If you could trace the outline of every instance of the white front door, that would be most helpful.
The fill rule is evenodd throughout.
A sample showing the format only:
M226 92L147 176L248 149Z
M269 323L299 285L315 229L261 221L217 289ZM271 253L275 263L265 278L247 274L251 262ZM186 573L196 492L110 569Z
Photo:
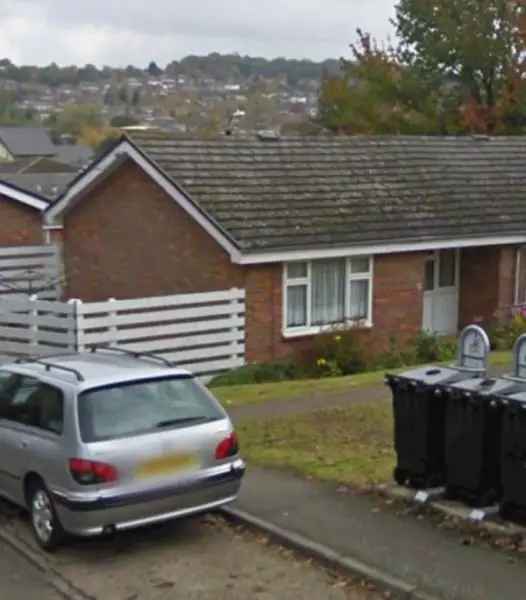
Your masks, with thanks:
M458 332L459 303L460 261L460 250L443 250L432 253L426 260L423 319L423 330L443 335L452 335Z

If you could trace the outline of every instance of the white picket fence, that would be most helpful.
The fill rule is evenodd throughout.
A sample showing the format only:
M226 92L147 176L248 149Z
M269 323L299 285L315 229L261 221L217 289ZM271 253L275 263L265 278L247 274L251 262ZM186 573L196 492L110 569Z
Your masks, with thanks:
M55 300L61 297L61 275L60 260L57 248L51 245L43 246L0 247L0 298L7 296L14 298L23 298L37 293L41 299Z
M86 303L76 300L65 302L53 302L32 298L0 298L0 355L19 356L52 354L67 351L84 351L98 345L113 345L130 351L155 353L205 378L219 372L241 366L245 363L245 290L232 289L217 292L126 300L109 300L104 302Z

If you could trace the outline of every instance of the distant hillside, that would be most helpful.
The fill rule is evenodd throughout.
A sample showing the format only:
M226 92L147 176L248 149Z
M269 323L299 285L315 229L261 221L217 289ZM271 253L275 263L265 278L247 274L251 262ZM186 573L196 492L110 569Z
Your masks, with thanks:
M293 86L303 79L314 79L319 80L323 72L336 73L339 69L339 61L335 59L319 62L281 58L271 60L234 54L228 55L214 53L207 56L188 56L179 61L173 61L163 69L152 61L147 68L139 68L131 65L124 69L108 67L98 68L92 65L59 67L54 63L46 67L28 66L17 66L8 59L0 60L0 79L8 79L23 83L38 83L53 87L64 85L76 86L81 83L98 82L121 76L141 78L167 76L165 77L183 76L198 80L210 78L222 82L234 82L261 77L266 78L286 77L288 84Z

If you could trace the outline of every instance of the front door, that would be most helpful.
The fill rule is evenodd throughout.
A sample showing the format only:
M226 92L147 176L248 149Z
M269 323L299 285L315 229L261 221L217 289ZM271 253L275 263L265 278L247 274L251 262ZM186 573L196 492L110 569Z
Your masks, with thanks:
M455 335L458 330L459 304L460 258L460 250L441 250L433 253L426 259L423 322L423 329L430 332L445 335Z

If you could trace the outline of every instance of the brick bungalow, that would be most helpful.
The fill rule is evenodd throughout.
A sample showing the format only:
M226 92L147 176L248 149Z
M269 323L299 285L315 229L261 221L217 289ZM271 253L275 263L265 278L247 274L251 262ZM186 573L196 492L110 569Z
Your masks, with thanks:
M522 247L526 240L526 138L353 137L347 138L179 140L168 135L145 132L124 139L77 178L45 214L45 225L55 241L63 245L67 279L67 295L87 301L209 291L238 286L247 289L247 360L264 361L283 357L309 345L314 335L336 324L353 324L371 343L384 345L392 334L404 340L424 329L453 334L466 323L508 317L512 304L524 301Z

